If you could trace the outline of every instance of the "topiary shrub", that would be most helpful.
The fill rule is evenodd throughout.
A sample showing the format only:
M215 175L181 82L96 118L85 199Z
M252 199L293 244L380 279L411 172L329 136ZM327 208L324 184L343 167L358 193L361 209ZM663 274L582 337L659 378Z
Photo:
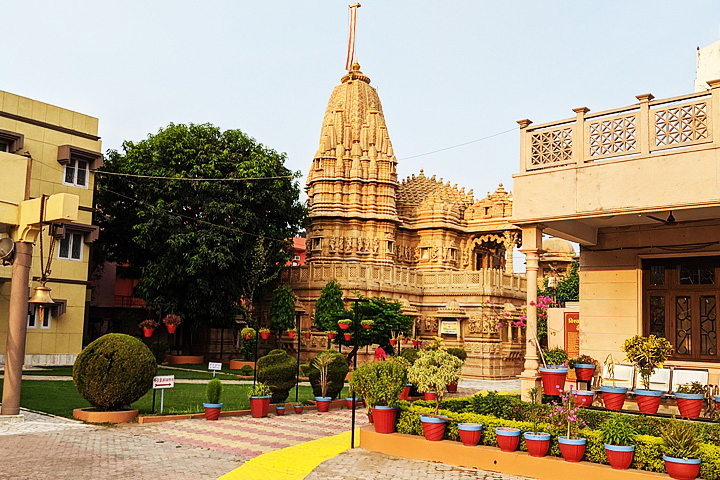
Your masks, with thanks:
M102 411L118 410L127 407L144 395L152 386L152 380L157 372L157 363L151 351L137 338L127 335L114 333L105 335L89 344L78 356L73 366L73 379L79 393L94 407Z
M298 365L296 360L283 350L275 349L257 360L257 380L269 386L272 393L271 403L282 403L288 398L290 390L295 386Z
M219 404L222 392L222 385L221 381L217 378L212 378L208 383L206 387L206 399L208 404Z
M238 370L238 375L245 376L253 376L254 372L253 368L249 365L245 365Z
M337 350L326 350L333 358L328 368L328 377L329 385L327 395L333 399L337 398L344 386L345 378L349 370L347 363L343 356ZM314 358L306 372L315 396L321 396L320 376L320 372L314 365Z

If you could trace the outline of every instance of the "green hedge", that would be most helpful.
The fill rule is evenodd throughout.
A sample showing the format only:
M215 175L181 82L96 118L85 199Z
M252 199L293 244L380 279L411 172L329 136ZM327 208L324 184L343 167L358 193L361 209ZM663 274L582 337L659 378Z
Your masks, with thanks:
M459 441L459 437L457 424L462 422L483 424L480 445L498 447L494 429L501 426L519 428L523 434L534 430L534 422L503 419L490 415L486 415L469 412L461 412L442 408L443 402L439 414L449 417L443 439L448 440ZM663 442L659 437L648 435L637 435L635 443L636 447L632 468L654 472L665 473L663 457ZM400 401L397 428L398 433L417 435L423 435L422 424L419 418L420 414L434 414L434 408L429 406L429 402L417 401L412 404ZM704 443L701 447L701 467L700 476L707 480L720 480L720 446ZM579 434L588 440L584 460L596 463L608 464L600 432L589 428L582 428ZM549 455L561 457L557 437L558 433L549 423L538 423L538 429L552 434ZM527 451L524 438L522 434L518 450ZM696 424L706 427L706 432L712 430L716 425ZM647 421L651 417L637 416L638 422ZM663 421L658 423L666 423L666 419L658 419ZM585 410L583 415L591 411Z

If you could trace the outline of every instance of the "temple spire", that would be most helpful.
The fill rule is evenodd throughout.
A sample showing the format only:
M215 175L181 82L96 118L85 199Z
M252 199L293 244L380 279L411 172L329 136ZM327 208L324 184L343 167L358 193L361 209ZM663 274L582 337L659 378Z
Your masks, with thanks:
M355 49L355 32L356 28L357 8L361 7L360 3L356 3L349 6L350 10L350 18L349 35L348 50L346 64L345 70L349 71L352 69L354 57Z

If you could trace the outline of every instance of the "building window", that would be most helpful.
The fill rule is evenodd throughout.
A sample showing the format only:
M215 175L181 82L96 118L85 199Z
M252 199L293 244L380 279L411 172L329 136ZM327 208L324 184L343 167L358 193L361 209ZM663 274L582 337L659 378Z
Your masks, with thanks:
M301 259L299 255L295 255L294 258L295 261L300 261L300 259Z
M34 310L28 314L28 320L27 329L37 329L39 324L41 329L49 329L51 325L51 308L43 308L43 316L42 323L40 323L40 308L34 308Z
M93 171L99 168L103 165L103 158L101 153L75 147L71 145L63 145L58 147L58 155L57 162L64 166L63 177L63 184L87 188L88 186L89 171Z
M83 234L79 233L68 232L64 237L59 240L58 245L58 258L61 259L82 261L83 240Z
M8 152L9 149L8 144L0 140L0 152Z
M720 360L718 340L717 307L720 300L720 283L717 278L720 273L720 256L643 260L643 307L644 335L652 334L666 338L674 347L672 358L679 360Z
M64 166L64 173L63 184L81 187L87 187L88 171L88 162L81 160L71 159L69 163Z

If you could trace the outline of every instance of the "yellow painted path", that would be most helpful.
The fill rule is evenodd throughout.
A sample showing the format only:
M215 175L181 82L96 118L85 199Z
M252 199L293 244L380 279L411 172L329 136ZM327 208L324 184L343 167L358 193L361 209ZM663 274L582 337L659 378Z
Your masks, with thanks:
M248 461L238 468L222 476L217 480L302 480L316 467L321 463L334 457L350 448L351 431L347 431L333 436L325 437L263 454ZM359 436L359 431L355 431L356 446Z

